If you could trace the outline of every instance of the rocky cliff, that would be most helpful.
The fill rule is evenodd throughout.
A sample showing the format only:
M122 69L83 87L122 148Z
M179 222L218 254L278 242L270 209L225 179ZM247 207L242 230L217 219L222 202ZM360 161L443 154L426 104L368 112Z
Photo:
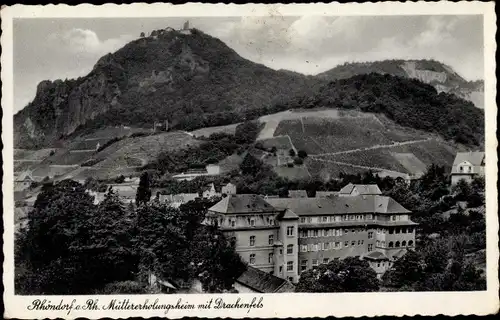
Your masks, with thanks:
M450 67L440 62L429 60L385 60L383 61L357 63L347 63L336 67L318 75L319 78L329 80L345 79L360 74L376 73L387 74L415 79L433 85L438 92L443 92L455 94L459 97L473 102L476 107L480 108L484 108L484 86L482 81L468 81L464 79Z

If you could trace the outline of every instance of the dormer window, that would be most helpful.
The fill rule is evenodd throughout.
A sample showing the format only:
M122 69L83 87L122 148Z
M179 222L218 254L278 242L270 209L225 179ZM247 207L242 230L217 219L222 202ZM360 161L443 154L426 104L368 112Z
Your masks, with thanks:
M250 226L255 226L255 219L250 219Z
M460 172L463 172L463 166L460 166L459 169Z

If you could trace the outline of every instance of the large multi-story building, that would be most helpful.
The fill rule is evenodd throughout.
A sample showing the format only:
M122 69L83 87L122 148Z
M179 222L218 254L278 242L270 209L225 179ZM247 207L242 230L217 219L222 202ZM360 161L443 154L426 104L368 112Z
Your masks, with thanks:
M229 195L209 209L205 223L216 224L223 230L226 235L236 241L236 250L249 265L297 283L301 272L335 259L343 259L347 257L357 257L368 260L374 270L381 276L393 262L404 254L408 248L415 248L415 223L410 220L410 212L391 198L377 194L360 194L348 196L332 196L321 198L271 198L265 199L257 195L244 195ZM365 187L356 188L365 192L380 192L376 186Z

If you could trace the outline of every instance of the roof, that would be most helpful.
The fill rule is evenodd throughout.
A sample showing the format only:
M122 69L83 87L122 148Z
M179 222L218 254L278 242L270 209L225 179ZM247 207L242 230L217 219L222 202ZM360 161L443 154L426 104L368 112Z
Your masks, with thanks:
M383 253L379 251L373 251L364 256L366 258L376 260L384 260L388 259L386 255Z
M260 196L252 194L231 194L226 197L210 208L209 207L209 211L227 214L246 213L260 213L277 211L272 205L267 202Z
M137 191L137 187L135 186L129 185L125 185L123 186L114 186L112 187L114 192L121 198L130 199L135 199Z
M391 198L386 196L370 195L360 195L358 196L346 197L332 196L324 198L270 198L266 200L270 205L278 209L289 209L299 216L306 215L327 215L338 214L361 213L383 213L387 214L396 213L411 213L401 205Z
M28 180L34 181L32 175L31 171L23 171L16 177L15 181L19 181L17 182Z
M289 190L288 195L291 198L308 198L306 190Z
M483 162L485 156L485 152L459 152L458 154L457 152L455 159L452 166L456 166L465 161L469 162L470 163L475 166L481 166Z
M407 251L406 249L401 249L397 251L391 256L395 259L398 259L402 257Z
M299 217L299 216L295 214L292 210L288 209L287 209L283 211L276 217L280 220L291 220L298 219Z
M287 280L280 278L250 266L248 266L246 271L235 281L246 286L258 292L263 293L293 292L294 286L290 284Z
M382 194L377 184L369 184L365 185L361 184L355 184L349 183L349 184L343 187L339 192L339 194L351 194L355 189L357 190L359 194L366 195L378 195Z
M316 194L316 198L320 198L327 197L333 195L337 195L338 193L339 192L331 191L317 191Z

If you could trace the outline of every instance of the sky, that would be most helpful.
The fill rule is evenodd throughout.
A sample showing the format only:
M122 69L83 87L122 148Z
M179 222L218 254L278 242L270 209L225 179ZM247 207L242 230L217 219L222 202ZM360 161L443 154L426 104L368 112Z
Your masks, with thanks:
M96 18L64 19L26 18L14 20L14 98L15 112L21 109L34 98L37 84L43 80L68 79L86 75L101 56L117 50L130 41L138 38L141 32L148 34L153 30L169 27L180 29L185 21L189 20L191 26L220 39L243 57L274 69L285 69L312 75L325 71L345 62L382 60L387 59L435 59L450 66L467 80L484 79L483 36L483 20L481 15L448 16L313 16L291 17L282 16L250 17L123 18Z

